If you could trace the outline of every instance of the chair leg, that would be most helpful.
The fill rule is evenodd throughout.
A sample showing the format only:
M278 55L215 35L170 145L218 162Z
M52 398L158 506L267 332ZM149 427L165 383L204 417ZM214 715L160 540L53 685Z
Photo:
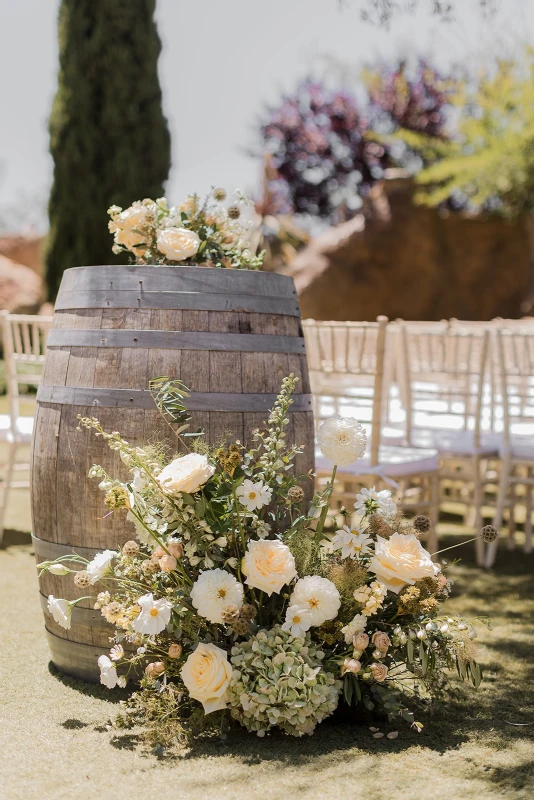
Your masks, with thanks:
M473 478L474 488L473 493L474 513L474 524L475 534L478 535L475 541L475 548L476 562L478 566L482 566L484 562L484 543L479 535L482 525L482 512L483 496L482 485L481 466L482 462L479 456L475 455L473 458Z
M430 478L430 501L429 516L431 524L427 540L428 551L431 553L437 552L439 548L438 541L437 527L439 516L440 484L440 480L439 473L435 473Z
M503 520L505 506L507 498L507 490L511 475L512 466L510 456L504 456L501 461L499 486L496 509L493 524L499 533L501 529ZM498 546L498 538L493 542L487 545L485 564L486 568L491 568L494 563Z
M17 448L16 442L12 442L9 444L8 457L4 479L0 496L0 544L1 544L3 537L5 521L5 517L9 494L11 486Z
M525 538L524 553L531 553L533 548L532 539L533 526L532 523L533 497L534 487L528 482L525 487L526 489L526 508L525 531ZM528 468L528 478L532 481L532 469Z
M515 518L517 495L517 484L512 484L510 487L509 514L508 532L507 541L507 546L509 550L515 550L515 544L516 522Z

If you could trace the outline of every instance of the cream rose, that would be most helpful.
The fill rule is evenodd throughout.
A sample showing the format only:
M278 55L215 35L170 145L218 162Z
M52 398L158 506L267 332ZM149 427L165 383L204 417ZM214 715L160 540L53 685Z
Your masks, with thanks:
M279 593L283 586L290 582L297 575L294 557L288 547L279 540L250 540L243 562L243 571L247 578L246 583L253 588L257 588L271 596L272 592Z
M140 247L146 243L146 237L134 231L120 228L115 233L114 240L116 244L121 245L130 250L134 251L138 254L142 254L147 251L145 247Z
M157 478L162 488L170 492L183 492L192 493L196 491L208 481L215 472L215 468L209 464L206 456L195 453L191 453L175 459L163 469Z
M439 569L431 560L430 554L422 547L418 539L412 534L404 534L394 533L388 540L378 536L375 547L375 554L369 564L369 570L375 573L378 579L387 589L398 594L406 584L413 584L418 580L436 575Z
M372 663L370 666L372 676L376 682L384 682L386 679L388 673L388 669L386 665L382 663Z
M181 672L182 679L191 697L202 703L206 714L226 708L227 703L227 693L232 673L232 668L229 662L225 651L213 644L206 644L200 643L194 652L190 654Z
M184 228L171 227L158 231L157 236L157 246L159 251L172 261L181 261L194 256L198 251L201 242L199 236L194 232Z

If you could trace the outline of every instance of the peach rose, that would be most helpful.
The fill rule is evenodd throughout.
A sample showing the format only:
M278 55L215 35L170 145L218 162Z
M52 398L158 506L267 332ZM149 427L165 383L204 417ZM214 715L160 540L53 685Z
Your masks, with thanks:
M294 557L289 548L279 540L251 540L243 560L242 570L247 577L246 582L250 587L259 589L270 595L274 592L279 593L284 585L288 584L297 575Z
M206 644L200 643L195 650L189 656L181 671L183 681L191 697L202 703L206 714L226 708L227 703L227 693L232 673L232 668L228 660L226 651L212 644Z
M170 555L166 555L159 559L159 565L161 570L166 573L169 573L175 570L177 566L177 560L174 556Z
M179 658L182 654L182 646L178 643L172 643L168 649L168 654L169 658L173 658L174 659Z
M371 663L370 667L372 675L375 681L380 682L384 682L386 679L388 673L388 669L386 665L382 663Z
M352 641L354 648L363 652L367 648L369 644L369 636L365 633L362 632L354 636Z
M437 574L438 568L431 560L430 554L424 549L417 538L412 534L403 534L395 533L388 539L377 536L374 555L369 564L369 570L375 573L379 581L389 590L398 594L405 585L412 584L425 577L430 577Z
M354 674L358 673L361 669L361 662L355 658L350 659L346 658L344 661L341 671L342 675L346 673L346 672L350 672Z
M385 654L391 645L391 641L386 633L381 631L376 631L372 637L372 642L376 649L382 653Z

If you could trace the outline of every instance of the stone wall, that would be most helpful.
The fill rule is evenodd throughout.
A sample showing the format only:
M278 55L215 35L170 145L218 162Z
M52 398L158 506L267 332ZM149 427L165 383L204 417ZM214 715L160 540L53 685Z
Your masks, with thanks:
M436 320L453 317L461 319L488 320L496 316L513 318L532 313L534 279L530 220L508 221L495 217L470 217L464 214L445 213L413 204L413 183L407 178L396 178L377 185L363 214L313 239L284 271L294 277L298 289L303 317L322 319L353 320L373 319L380 314L395 318Z

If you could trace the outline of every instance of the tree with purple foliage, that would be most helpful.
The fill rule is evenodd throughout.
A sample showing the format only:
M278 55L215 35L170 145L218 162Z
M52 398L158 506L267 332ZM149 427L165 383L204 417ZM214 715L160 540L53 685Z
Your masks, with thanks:
M344 91L332 91L320 83L307 79L300 84L293 95L284 97L280 106L269 111L269 118L261 127L261 135L265 151L271 155L270 162L273 175L269 188L271 197L277 198L276 208L271 208L271 213L300 213L339 222L353 215L375 181L383 176L383 172L390 162L386 146L367 136L369 125L368 118L362 113L354 96Z
M263 204L268 197L268 214L304 214L338 223L354 215L375 182L383 177L385 168L395 165L405 166L414 162L417 168L423 163L401 140L388 139L384 135L403 129L434 138L445 138L446 110L454 83L440 75L423 60L419 60L409 75L404 62L395 67L383 67L365 74L370 100L363 108L354 95L346 91L332 91L322 83L308 79L301 83L294 94L284 96L279 106L269 110L269 118L261 125L261 138L269 165Z
M372 106L378 117L378 124L391 130L400 128L436 138L445 137L446 112L450 104L451 95L456 85L454 81L441 75L424 59L418 59L413 69L408 70L406 62L402 61L394 68L384 66L374 70L367 70L364 76Z

